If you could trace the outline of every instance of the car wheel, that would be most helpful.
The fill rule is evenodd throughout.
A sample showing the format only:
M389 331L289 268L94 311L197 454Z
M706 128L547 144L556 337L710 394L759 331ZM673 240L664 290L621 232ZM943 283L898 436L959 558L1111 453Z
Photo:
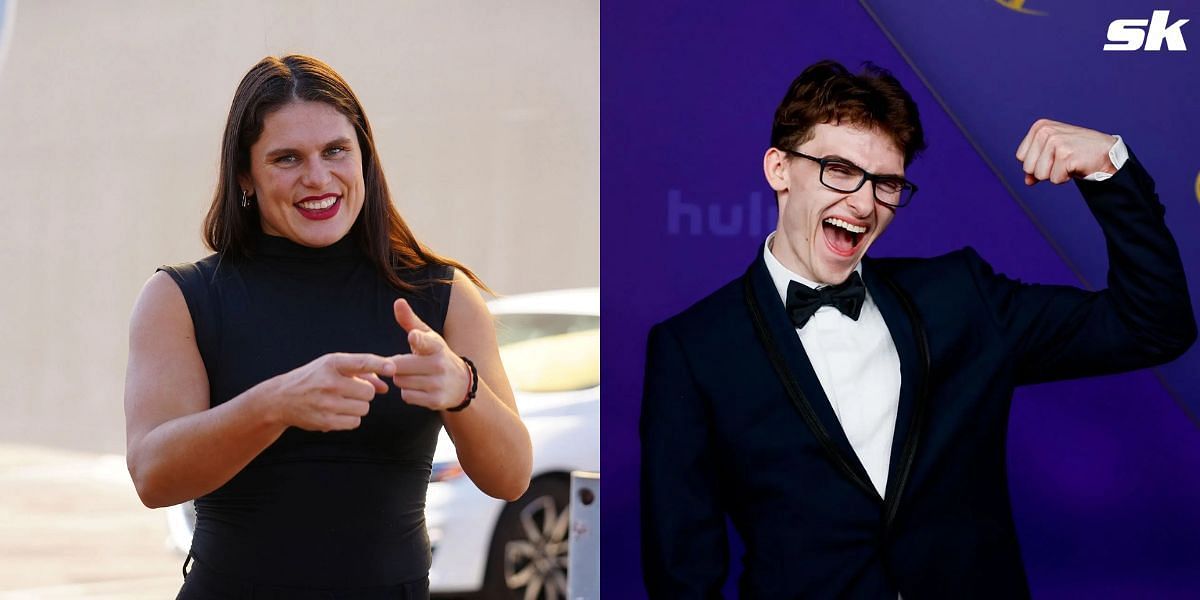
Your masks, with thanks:
M488 598L508 600L565 600L567 596L569 509L569 480L564 476L549 476L534 480L523 496L505 507L497 524L489 555L485 586Z

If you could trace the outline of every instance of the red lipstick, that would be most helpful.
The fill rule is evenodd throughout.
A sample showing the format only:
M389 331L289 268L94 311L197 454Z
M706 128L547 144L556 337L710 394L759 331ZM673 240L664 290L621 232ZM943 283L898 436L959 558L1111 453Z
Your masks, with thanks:
M311 220L323 220L331 218L336 215L340 208L341 204L341 196L335 193L327 193L327 194L305 197L294 205L301 215ZM328 204L319 208L314 208L303 206L304 204L308 204L312 205L313 203ZM333 197L333 203L322 202Z

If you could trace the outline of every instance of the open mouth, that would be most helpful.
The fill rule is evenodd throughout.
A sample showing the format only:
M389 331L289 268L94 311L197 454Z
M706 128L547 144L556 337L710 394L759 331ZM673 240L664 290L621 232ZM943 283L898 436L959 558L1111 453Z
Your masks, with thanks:
M333 217L339 210L341 203L341 196L334 194L327 194L317 198L309 198L295 204L295 208L306 218L314 220L323 220Z
M850 257L855 253L869 228L862 225L856 225L835 217L830 217L823 221L822 226L826 243L833 252L841 256Z

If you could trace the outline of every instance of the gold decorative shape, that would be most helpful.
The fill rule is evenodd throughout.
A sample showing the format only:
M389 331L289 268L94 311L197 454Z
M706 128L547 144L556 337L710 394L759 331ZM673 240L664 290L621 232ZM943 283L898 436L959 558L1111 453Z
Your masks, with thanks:
M1024 7L1026 0L996 0L997 3L1006 8L1024 14L1040 16L1046 16L1047 12L1032 9L1028 9Z

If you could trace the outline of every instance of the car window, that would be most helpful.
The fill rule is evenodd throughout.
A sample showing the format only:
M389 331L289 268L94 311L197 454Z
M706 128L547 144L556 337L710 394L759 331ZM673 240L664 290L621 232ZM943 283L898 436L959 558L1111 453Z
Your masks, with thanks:
M595 315L515 313L496 315L496 329L499 345L503 346L508 344L545 337L574 332L585 331L599 328L599 317Z
M528 392L558 392L585 389L599 385L600 379L600 330L596 328L533 338L502 345L499 350L513 389Z

